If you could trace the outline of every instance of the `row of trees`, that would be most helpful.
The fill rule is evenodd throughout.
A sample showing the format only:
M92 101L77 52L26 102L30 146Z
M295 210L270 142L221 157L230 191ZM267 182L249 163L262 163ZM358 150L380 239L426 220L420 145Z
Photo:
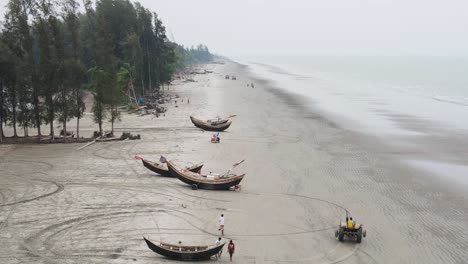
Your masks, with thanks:
M192 47L187 49L182 46L178 45L176 46L175 51L179 62L178 65L179 66L178 70L190 65L210 62L212 61L214 57L209 51L207 47L207 46L199 44L196 48Z
M31 127L37 128L37 133L41 138L41 126L48 124L50 128L50 135L54 138L54 120L62 123L64 134L67 130L66 123L75 117L77 122L77 139L79 135L79 123L84 111L83 95L85 90L91 91L94 96L93 115L101 134L103 122L107 120L113 125L119 118L118 106L126 102L128 87L132 86L138 95L150 94L158 91L161 84L169 82L174 73L188 64L211 61L212 57L205 45L187 49L167 39L164 25L156 14L138 3L134 4L128 0L89 0L82 0L82 9L78 0L9 0L0 35L0 121L0 141L3 137L3 124L11 125L17 138L17 127L23 127L25 137Z

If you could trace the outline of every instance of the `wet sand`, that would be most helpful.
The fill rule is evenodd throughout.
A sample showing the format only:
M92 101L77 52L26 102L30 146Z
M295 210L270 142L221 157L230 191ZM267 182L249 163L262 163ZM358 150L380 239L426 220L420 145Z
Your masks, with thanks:
M218 234L218 218L221 213L226 215L225 240L232 239L237 243L234 263L467 263L468 256L468 206L466 193L401 162L397 152L380 140L341 128L319 111L311 111L304 106L309 103L250 76L242 65L228 63L224 65L208 65L214 74L196 75L194 83L179 83L170 89L181 97L176 105L170 103L165 117L124 115L122 122L116 125L118 133L125 131L141 134L143 140L101 143L77 151L82 144L69 144L0 146L0 263L173 263L150 251L141 236L172 243L180 241L184 244L213 244ZM133 156L138 155L151 160L158 160L161 153L181 165L205 161L204 172L223 172L233 164L245 158L246 162L234 170L246 173L241 192L194 190L176 179L160 177L143 167ZM194 128L189 119L190 114L200 117L238 115L229 129L221 135L221 144L209 144L211 133ZM368 236L360 245L351 242L339 243L334 236L334 231L347 209L367 230ZM96 129L88 115L82 123L87 134ZM226 74L236 75L237 81L223 79ZM219 262L230 262L225 252ZM250 82L255 82L255 88L247 87Z

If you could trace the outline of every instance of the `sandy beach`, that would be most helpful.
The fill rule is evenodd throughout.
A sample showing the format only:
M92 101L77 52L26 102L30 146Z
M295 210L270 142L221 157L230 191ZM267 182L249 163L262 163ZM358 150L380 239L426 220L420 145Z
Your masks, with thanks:
M344 129L319 110L310 111L304 98L288 93L252 76L244 66L229 62L203 66L214 73L194 76L195 82L176 82L167 92L180 95L176 103L167 104L168 112L162 117L122 114L122 122L116 124L116 133L128 132L141 134L142 140L100 143L78 150L84 144L0 145L0 263L178 263L162 257L149 250L142 239L144 235L154 240L186 244L213 244L218 236L218 218L221 213L226 216L225 241L233 239L236 244L235 263L346 263L354 264L387 263L468 263L468 206L466 190L446 183L426 172L407 165L400 158L413 150L425 152L405 142L396 146L377 138ZM134 159L135 154L156 162L162 154L182 166L205 161L204 172L224 172L241 159L247 160L234 171L246 174L240 192L196 190L176 179L160 177L143 167L140 161ZM194 128L188 116L207 118L236 114L231 127L221 134L221 144L210 144L211 133ZM368 230L363 243L339 242L333 235L340 220L344 220L347 211ZM444 145L443 153L458 152L458 157L467 156L466 140L431 143ZM90 136L97 127L88 113L82 123L82 136ZM225 251L218 262L230 262ZM225 74L237 76L237 80L225 80ZM254 83L256 88L248 87L246 83ZM67 129L74 129L72 121Z

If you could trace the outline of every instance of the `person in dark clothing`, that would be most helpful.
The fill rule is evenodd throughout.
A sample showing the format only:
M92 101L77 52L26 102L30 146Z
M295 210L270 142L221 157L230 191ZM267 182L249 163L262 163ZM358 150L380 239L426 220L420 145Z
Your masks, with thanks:
M232 257L235 251L235 245L231 239L228 245L228 252L230 256L230 261L232 261Z

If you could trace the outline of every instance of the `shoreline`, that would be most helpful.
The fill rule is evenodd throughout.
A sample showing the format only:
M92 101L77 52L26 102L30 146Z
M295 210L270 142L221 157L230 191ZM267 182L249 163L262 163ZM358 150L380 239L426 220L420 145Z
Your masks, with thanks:
M69 144L35 145L17 145L0 158L2 195L0 217L3 228L1 239L4 246L0 251L6 263L46 263L53 261L72 263L123 263L131 261L138 263L164 263L168 261L149 250L141 239L142 235L167 242L182 241L184 245L212 243L218 235L217 219L222 212L226 217L225 240L233 239L237 248L233 263L348 263L352 264L391 263L461 263L468 258L466 247L468 206L464 194L425 177L421 171L403 165L379 139L342 128L319 110L315 112L296 96L277 90L270 83L260 81L240 65L228 62L223 65L206 65L214 73L194 76L195 82L178 83L170 89L177 92L181 98L190 98L190 104L168 105L166 116L158 118L124 116L122 123L116 125L118 134L128 128L142 135L142 140L96 144L79 151L71 150ZM150 160L157 160L163 155L179 164L206 162L203 171L223 172L241 159L247 159L235 172L247 173L242 183L242 192L194 191L186 184L154 174L133 159L134 154ZM210 144L211 133L199 130L190 123L189 114L202 118L237 114L230 128L221 134L221 144ZM338 222L344 219L347 210L367 229L368 236L361 244L337 242L333 234ZM237 76L237 81L223 79L226 74ZM246 83L254 82L256 88L246 87ZM220 262L228 261L224 254Z
M354 121L339 113L331 112L321 106L317 99L283 88L272 80L268 80L263 77L255 77L260 82L271 87L271 91L284 99L287 104L297 107L300 112L308 113L310 119L317 119L340 130L352 132L354 137L362 138L366 141L372 141L378 148L372 150L383 154L387 154L391 159L398 158L402 166L409 165L423 173L431 174L427 179L436 181L450 189L465 192L467 188L467 181L461 176L468 173L468 161L462 157L468 154L468 131L447 127L416 116L396 114L391 112L381 113L394 122L395 126L400 127L406 131L405 133L389 134L376 133L375 131L366 131L358 128ZM270 65L261 64L281 74L296 77L304 77ZM458 175L458 178L447 175L452 173ZM238 63L245 68L250 66ZM252 71L248 70L249 74L254 75ZM443 168L447 171L443 174Z

